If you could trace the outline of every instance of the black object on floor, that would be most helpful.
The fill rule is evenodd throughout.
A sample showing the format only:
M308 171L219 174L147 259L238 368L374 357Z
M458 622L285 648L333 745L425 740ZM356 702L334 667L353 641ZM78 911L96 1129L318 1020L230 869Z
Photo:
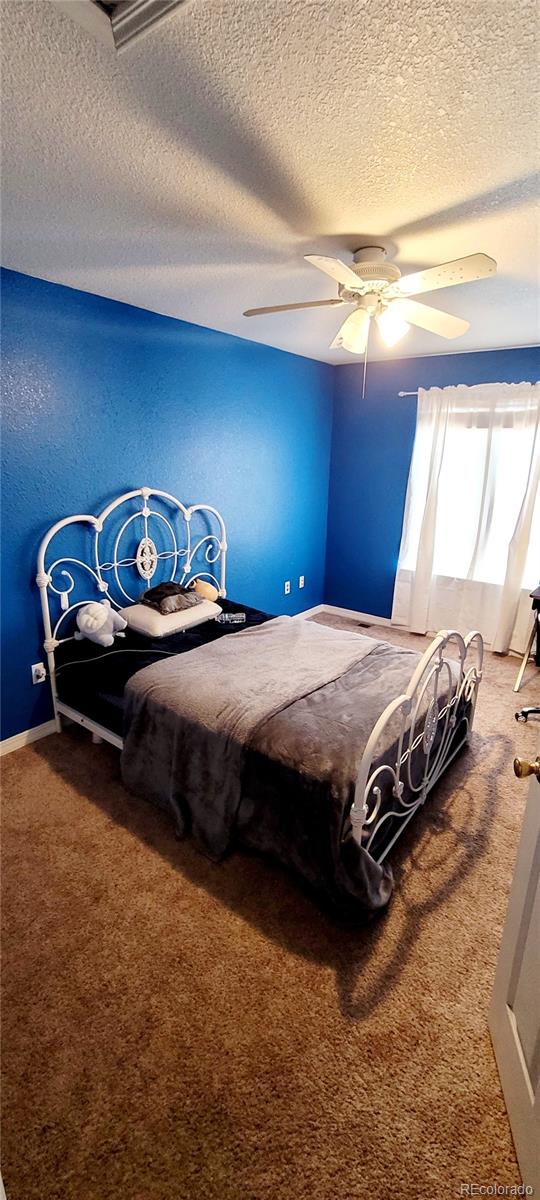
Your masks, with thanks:
M515 713L515 717L516 721L526 723L529 716L534 715L540 715L540 706L532 706L528 707L525 707Z

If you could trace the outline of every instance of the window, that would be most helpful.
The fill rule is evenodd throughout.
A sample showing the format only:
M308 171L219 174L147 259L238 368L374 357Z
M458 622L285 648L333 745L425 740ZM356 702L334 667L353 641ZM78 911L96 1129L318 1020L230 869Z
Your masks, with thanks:
M523 649L531 619L528 593L540 583L540 382L419 390L417 428L408 485L405 518L394 597L392 620L420 633L450 627L466 632L468 628L479 628L495 650Z
M471 424L456 423L447 430L439 480L433 572L437 575L503 585L507 566L508 548L515 529L527 483L527 475L530 468L533 429L508 425L492 430ZM425 425L417 431L418 449L416 503L411 515L411 533L401 566L411 571L415 568L424 509L422 498L426 494L430 460L431 430ZM537 493L522 585L530 591L538 585L540 577L540 493ZM478 527L484 488L488 489L484 498L485 521L480 544ZM486 460L490 457L490 468L486 479Z

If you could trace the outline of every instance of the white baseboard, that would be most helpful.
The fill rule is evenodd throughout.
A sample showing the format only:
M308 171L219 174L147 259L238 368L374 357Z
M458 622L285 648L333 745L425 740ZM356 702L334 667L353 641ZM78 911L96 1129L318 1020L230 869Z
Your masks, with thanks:
M28 729L3 740L0 743L0 757L8 754L33 742L50 735L56 731L56 725L54 720L50 720L38 726Z
M334 614L352 618L370 625L373 624L387 626L391 625L391 619L346 608L327 604L319 605L318 611L322 611Z
M391 619L329 604L320 604L309 609L296 614L297 618L304 619L316 614L323 613L333 614L348 617L370 625L374 624L387 626L391 626Z
M327 606L320 604L308 609L293 615L297 619L305 619L320 612L325 610Z

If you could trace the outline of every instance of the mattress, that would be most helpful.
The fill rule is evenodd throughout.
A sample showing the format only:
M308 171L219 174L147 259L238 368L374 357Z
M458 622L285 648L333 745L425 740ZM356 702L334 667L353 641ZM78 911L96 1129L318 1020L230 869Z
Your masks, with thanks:
M383 844L367 843L373 826L367 825L362 845L352 830L350 816L359 766L378 718L396 698L403 695L422 656L418 652L346 630L281 617L213 645L204 645L186 661L177 656L156 662L133 676L126 688L124 748L121 762L123 779L128 791L165 810L174 822L179 836L190 835L204 853L216 861L239 846L254 850L294 870L336 912L348 915L379 912L388 902L393 887L390 866L375 860L371 849L385 850L396 828L393 765L396 761L402 721L401 713L388 718L371 762L382 767L368 805L373 818L384 819ZM412 781L403 780L402 806L417 803L426 765L422 734L415 737L433 703L428 687L419 696L417 719L409 736L417 741L411 757ZM437 709L449 701L447 673L437 697ZM439 722L431 749L435 756L445 723ZM459 680L458 663L451 664L452 690Z
M174 771L156 793L157 768L163 758L150 743L141 747L139 762L152 763L151 782L128 780L128 788L168 811L175 821L178 834L191 834L204 852L218 858L235 845L270 858L296 873L334 912L347 916L371 913L385 907L393 890L390 865L376 862L402 822L391 815L396 806L388 775L382 785L379 815L389 814L380 833L367 849L371 828L365 828L360 845L351 829L350 814L359 762L371 730L389 703L405 691L421 655L414 651L360 636L360 641L371 643L367 655L327 683L303 690L260 723L245 748L239 770L240 795L223 846L216 847L200 834L201 814L208 818L210 790L203 775L215 758L212 747L198 746L198 739L209 732L204 720L197 725L174 713L175 771L179 764L201 779L201 802L193 806ZM223 600L224 612L246 612L246 624L224 627L213 621L165 639L152 640L130 631L110 649L102 649L89 642L68 641L56 650L58 696L62 702L120 736L132 735L134 721L127 711L129 694L141 685L141 677L127 689L128 682L145 668L169 667L167 660L212 643L273 620L267 613ZM398 729L392 722L386 728L373 763L396 763ZM165 728L164 714L171 705L164 705L159 722L139 720L145 737ZM470 704L462 703L456 715L455 746L463 737L463 721L469 716ZM413 777L422 778L424 753L420 744L412 755ZM228 696L231 663L222 679ZM429 698L425 696L418 717L423 719ZM181 664L177 664L180 692L183 685ZM436 754L442 726L431 749ZM223 787L216 790L216 803L221 798ZM202 689L195 687L194 695L202 697ZM411 799L405 786L404 801ZM439 702L447 700L443 689Z
M117 638L113 648L103 648L87 640L78 641L70 640L61 644L55 652L57 691L59 700L119 736L123 736L124 693L127 682L137 671L165 657L186 653L195 648L226 636L232 636L240 629L261 624L271 619L270 615L256 609L227 600L219 600L224 613L246 612L246 623L241 625L222 625L213 620L166 638L151 639L127 629L125 638Z

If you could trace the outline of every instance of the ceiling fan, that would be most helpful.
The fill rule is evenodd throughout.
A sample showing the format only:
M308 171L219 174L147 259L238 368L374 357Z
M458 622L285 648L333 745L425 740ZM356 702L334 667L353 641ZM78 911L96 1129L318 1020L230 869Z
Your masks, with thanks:
M243 315L247 317L271 313L329 306L354 305L354 310L343 322L331 344L331 348L341 347L354 354L367 354L368 337L372 321L376 322L384 342L389 346L396 344L413 325L450 339L463 335L469 327L468 321L408 298L427 292L477 280L496 273L497 265L494 259L480 252L403 277L395 263L385 262L387 252L382 246L365 246L356 251L351 266L338 259L316 255L306 255L305 259L338 283L338 298L249 309Z

